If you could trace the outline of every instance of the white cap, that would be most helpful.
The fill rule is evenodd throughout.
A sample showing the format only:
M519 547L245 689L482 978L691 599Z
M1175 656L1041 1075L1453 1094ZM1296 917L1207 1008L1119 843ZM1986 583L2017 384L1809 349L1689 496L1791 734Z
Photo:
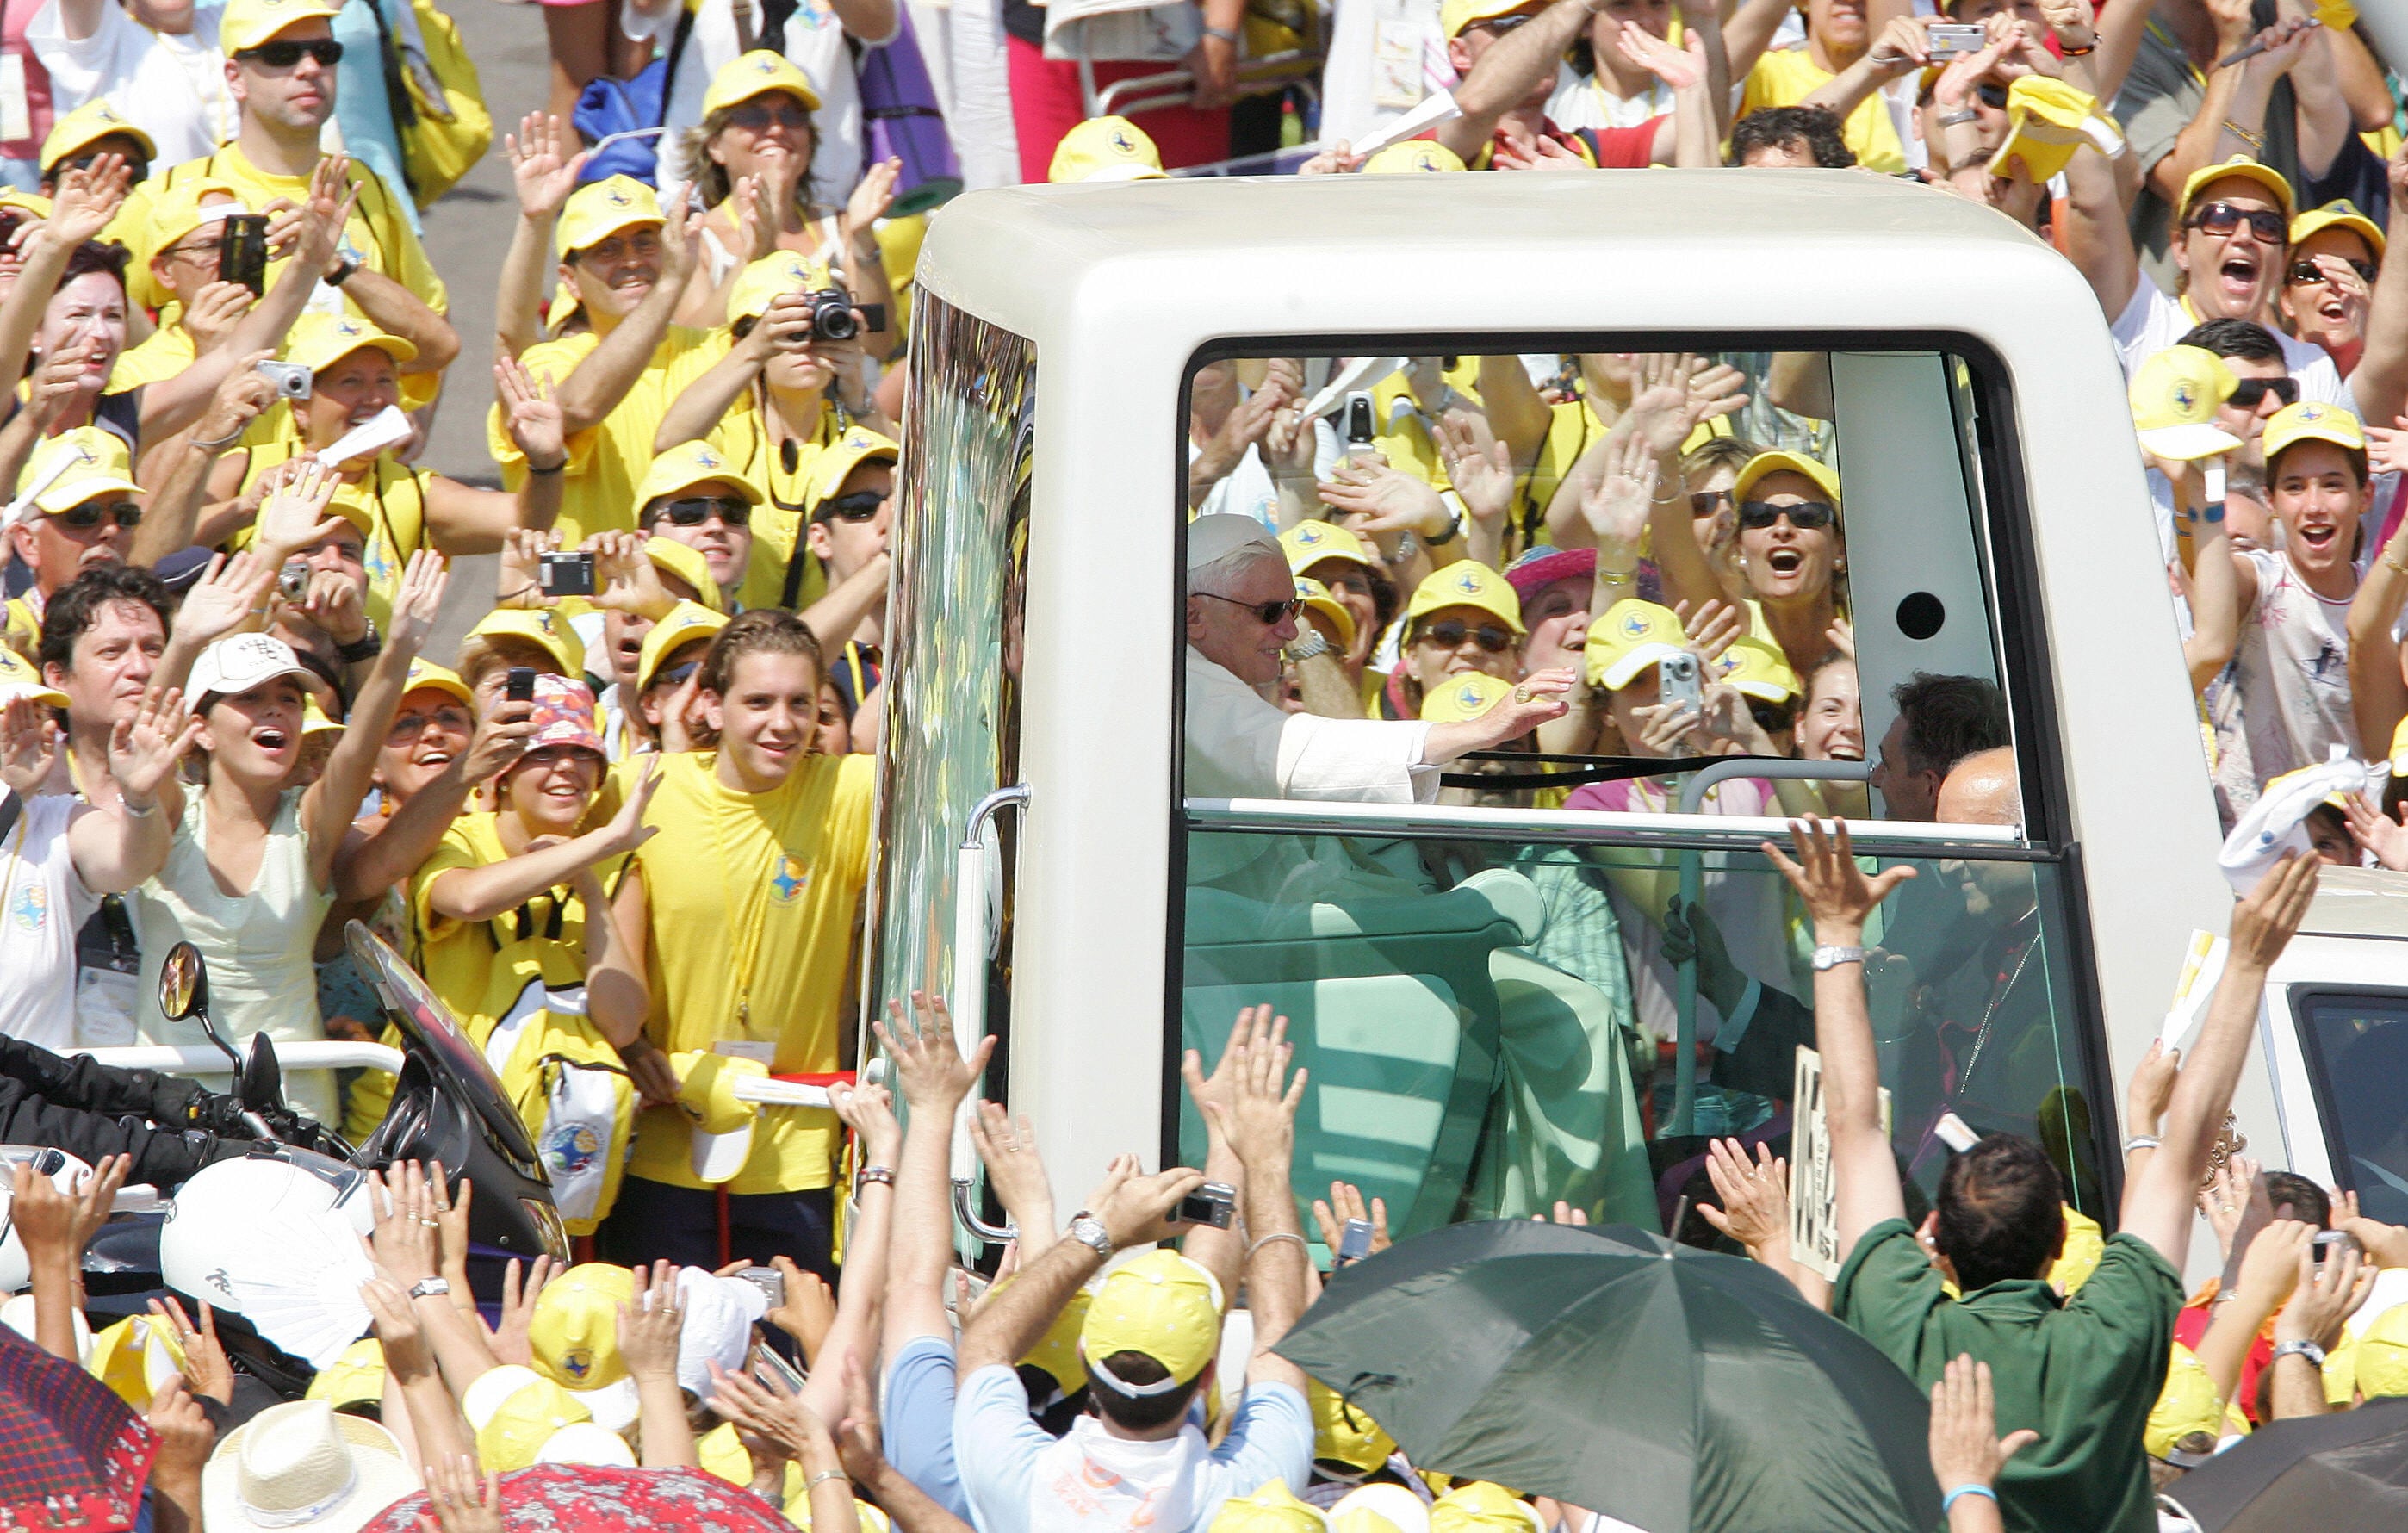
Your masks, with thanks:
M611 1432L622 1432L636 1423L640 1413L638 1387L631 1376L624 1376L603 1388L588 1391L569 1391L571 1397L589 1411L595 1424Z
M740 1369L751 1346L753 1325L765 1317L768 1300L761 1288L745 1278L721 1278L696 1267L681 1268L678 1276L680 1301L684 1310L677 1371L680 1384L706 1403L713 1397L710 1367L714 1362L729 1373Z
M1251 544L1259 546L1270 556L1285 561L1284 552L1266 527L1253 517L1227 513L1212 513L1195 517L1188 524L1184 570L1191 575L1201 567Z
M283 641L265 634L246 633L225 637L208 647L194 663L185 693L194 699L243 694L279 676L291 675L308 682L315 675L300 663L292 648Z
M594 1465L634 1469L639 1466L627 1441L617 1433L591 1421L561 1426L546 1440L537 1455L537 1463Z
M161 1272L167 1287L245 1317L263 1337L285 1352L324 1369L369 1328L371 1319L359 1289L374 1273L351 1220L336 1202L336 1187L308 1170L277 1157L218 1161L189 1179L172 1201L160 1236Z

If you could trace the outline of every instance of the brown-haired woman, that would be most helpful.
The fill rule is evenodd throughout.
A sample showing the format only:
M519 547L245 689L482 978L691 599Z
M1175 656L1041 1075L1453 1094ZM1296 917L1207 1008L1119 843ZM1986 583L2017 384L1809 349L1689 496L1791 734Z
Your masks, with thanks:
M719 635L696 677L703 712L717 739L714 749L662 753L659 785L644 822L664 831L637 849L655 967L646 1037L670 1056L736 1055L762 1060L776 1073L823 1073L837 1069L853 930L867 868L872 773L869 756L819 754L819 690L825 670L816 638L791 611L759 609L738 616ZM750 1153L731 1177L713 1183L697 1173L691 1120L676 1108L651 1107L640 1119L631 1166L613 1214L598 1234L604 1259L631 1264L661 1257L712 1268L738 1257L764 1264L779 1254L828 1274L836 1117L824 1110L766 1107L752 1127ZM728 1193L726 1244L720 1243L718 1191Z

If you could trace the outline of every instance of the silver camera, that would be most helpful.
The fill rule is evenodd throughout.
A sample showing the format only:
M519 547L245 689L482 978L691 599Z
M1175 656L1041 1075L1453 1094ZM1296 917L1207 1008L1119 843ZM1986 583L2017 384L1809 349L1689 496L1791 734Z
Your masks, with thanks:
M270 380L282 397L294 400L307 400L313 395L313 375L307 365L297 363L264 360L255 364L256 370Z

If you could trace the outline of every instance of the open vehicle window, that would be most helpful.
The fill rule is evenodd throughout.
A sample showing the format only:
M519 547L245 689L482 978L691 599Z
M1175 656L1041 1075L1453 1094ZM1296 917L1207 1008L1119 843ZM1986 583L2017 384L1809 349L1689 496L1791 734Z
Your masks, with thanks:
M2408 1223L2408 1100L2398 1085L2408 1074L2408 993L2321 989L2293 995L2293 1010L2300 1020L2302 1049L2327 1136L2330 1166L2341 1187L2357 1191L2363 1214L2391 1224Z
M1655 1223L1701 1188L1705 1139L1732 1134L1786 1147L1797 1046L1813 1043L1811 932L1758 845L1798 815L1847 817L1870 863L1907 862L1918 874L1882 912L1870 974L1899 1156L1927 1193L1945 1164L1938 1120L2034 1136L2057 1158L2077 1208L2104 1218L2091 980L2075 940L2078 881L2050 837L2045 660L2028 652L2028 563L2014 531L2005 384L1974 352L1936 340L1839 350L1768 337L1748 350L1613 350L1614 337L1547 338L1479 355L1213 355L1191 374L1187 472L1173 486L1184 523L1178 1043L1214 1057L1240 1005L1278 1004L1312 1074L1297 1178L1300 1196L1345 1180L1384 1198L1400 1232L1470 1217L1529 1216L1565 1199L1595 1217ZM1566 671L1568 713L1464 756L1455 746ZM1176 1096L1166 1107L1166 1153L1201 1154L1201 1123Z

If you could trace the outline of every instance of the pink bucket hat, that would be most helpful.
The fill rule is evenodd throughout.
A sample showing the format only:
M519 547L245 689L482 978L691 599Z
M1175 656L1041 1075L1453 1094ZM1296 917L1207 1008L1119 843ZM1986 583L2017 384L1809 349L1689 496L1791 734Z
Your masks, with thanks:
M548 747L564 746L586 750L597 756L607 755L597 729L595 698L584 682L549 675L538 675L531 719L535 730L524 745L528 754Z

